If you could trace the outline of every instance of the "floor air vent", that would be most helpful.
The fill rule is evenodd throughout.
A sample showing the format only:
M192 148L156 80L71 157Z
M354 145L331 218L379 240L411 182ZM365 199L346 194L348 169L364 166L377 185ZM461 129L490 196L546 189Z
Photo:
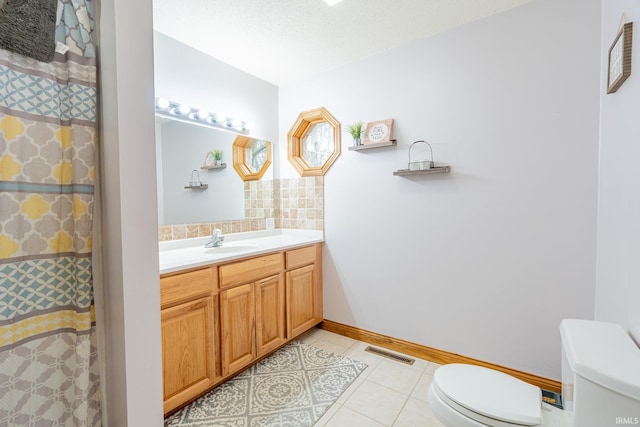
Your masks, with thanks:
M392 353L382 349L374 347L368 346L365 349L365 351L397 361L406 364L413 365L416 360L411 358Z

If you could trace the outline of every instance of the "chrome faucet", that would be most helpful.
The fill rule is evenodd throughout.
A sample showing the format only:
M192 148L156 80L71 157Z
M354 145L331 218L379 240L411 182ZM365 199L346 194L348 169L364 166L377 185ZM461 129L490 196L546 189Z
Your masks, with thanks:
M224 237L221 232L221 230L216 228L215 230L214 228L211 238L212 239L205 244L205 248L219 247L222 246L223 240L224 242Z

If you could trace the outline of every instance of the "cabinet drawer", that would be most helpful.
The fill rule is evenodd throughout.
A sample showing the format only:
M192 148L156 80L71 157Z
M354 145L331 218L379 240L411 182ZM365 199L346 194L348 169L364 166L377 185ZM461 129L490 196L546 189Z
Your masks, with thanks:
M250 282L276 274L280 273L283 268L283 257L281 253L277 253L258 257L247 260L225 265L219 267L220 283L221 288Z
M286 252L286 270L299 267L311 264L316 261L316 248L317 247L313 246L292 250Z
M160 278L161 306L165 307L181 301L185 301L204 294L210 293L216 289L217 280L215 273L215 267L209 267L207 268L178 274L166 277Z

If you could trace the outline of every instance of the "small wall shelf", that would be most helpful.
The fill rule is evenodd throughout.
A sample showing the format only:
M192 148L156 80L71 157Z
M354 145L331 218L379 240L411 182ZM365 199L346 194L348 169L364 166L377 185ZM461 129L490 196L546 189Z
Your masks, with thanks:
M348 147L348 150L353 151L358 151L371 149L384 147L391 146L395 146L397 142L395 139L390 141L378 143L369 144L365 145L352 146Z
M425 175L429 174L448 173L450 172L450 166L446 165L447 166L437 166L430 169L421 170L417 170L401 169L393 172L393 176L406 176Z
M227 167L227 164L225 163L221 163L220 165L202 166L201 169L203 170L207 170L222 169Z
M183 187L186 189L201 190L205 190L208 188L208 184L201 184L198 186L194 186L190 185Z

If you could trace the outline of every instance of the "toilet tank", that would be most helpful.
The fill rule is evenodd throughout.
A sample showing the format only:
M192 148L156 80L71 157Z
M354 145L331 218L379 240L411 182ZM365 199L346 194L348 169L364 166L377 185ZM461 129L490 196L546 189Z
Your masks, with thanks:
M600 427L624 425L640 425L640 350L623 328L615 324L588 320L564 319L560 325L563 352L562 369L562 390L565 413L565 422L567 427Z

